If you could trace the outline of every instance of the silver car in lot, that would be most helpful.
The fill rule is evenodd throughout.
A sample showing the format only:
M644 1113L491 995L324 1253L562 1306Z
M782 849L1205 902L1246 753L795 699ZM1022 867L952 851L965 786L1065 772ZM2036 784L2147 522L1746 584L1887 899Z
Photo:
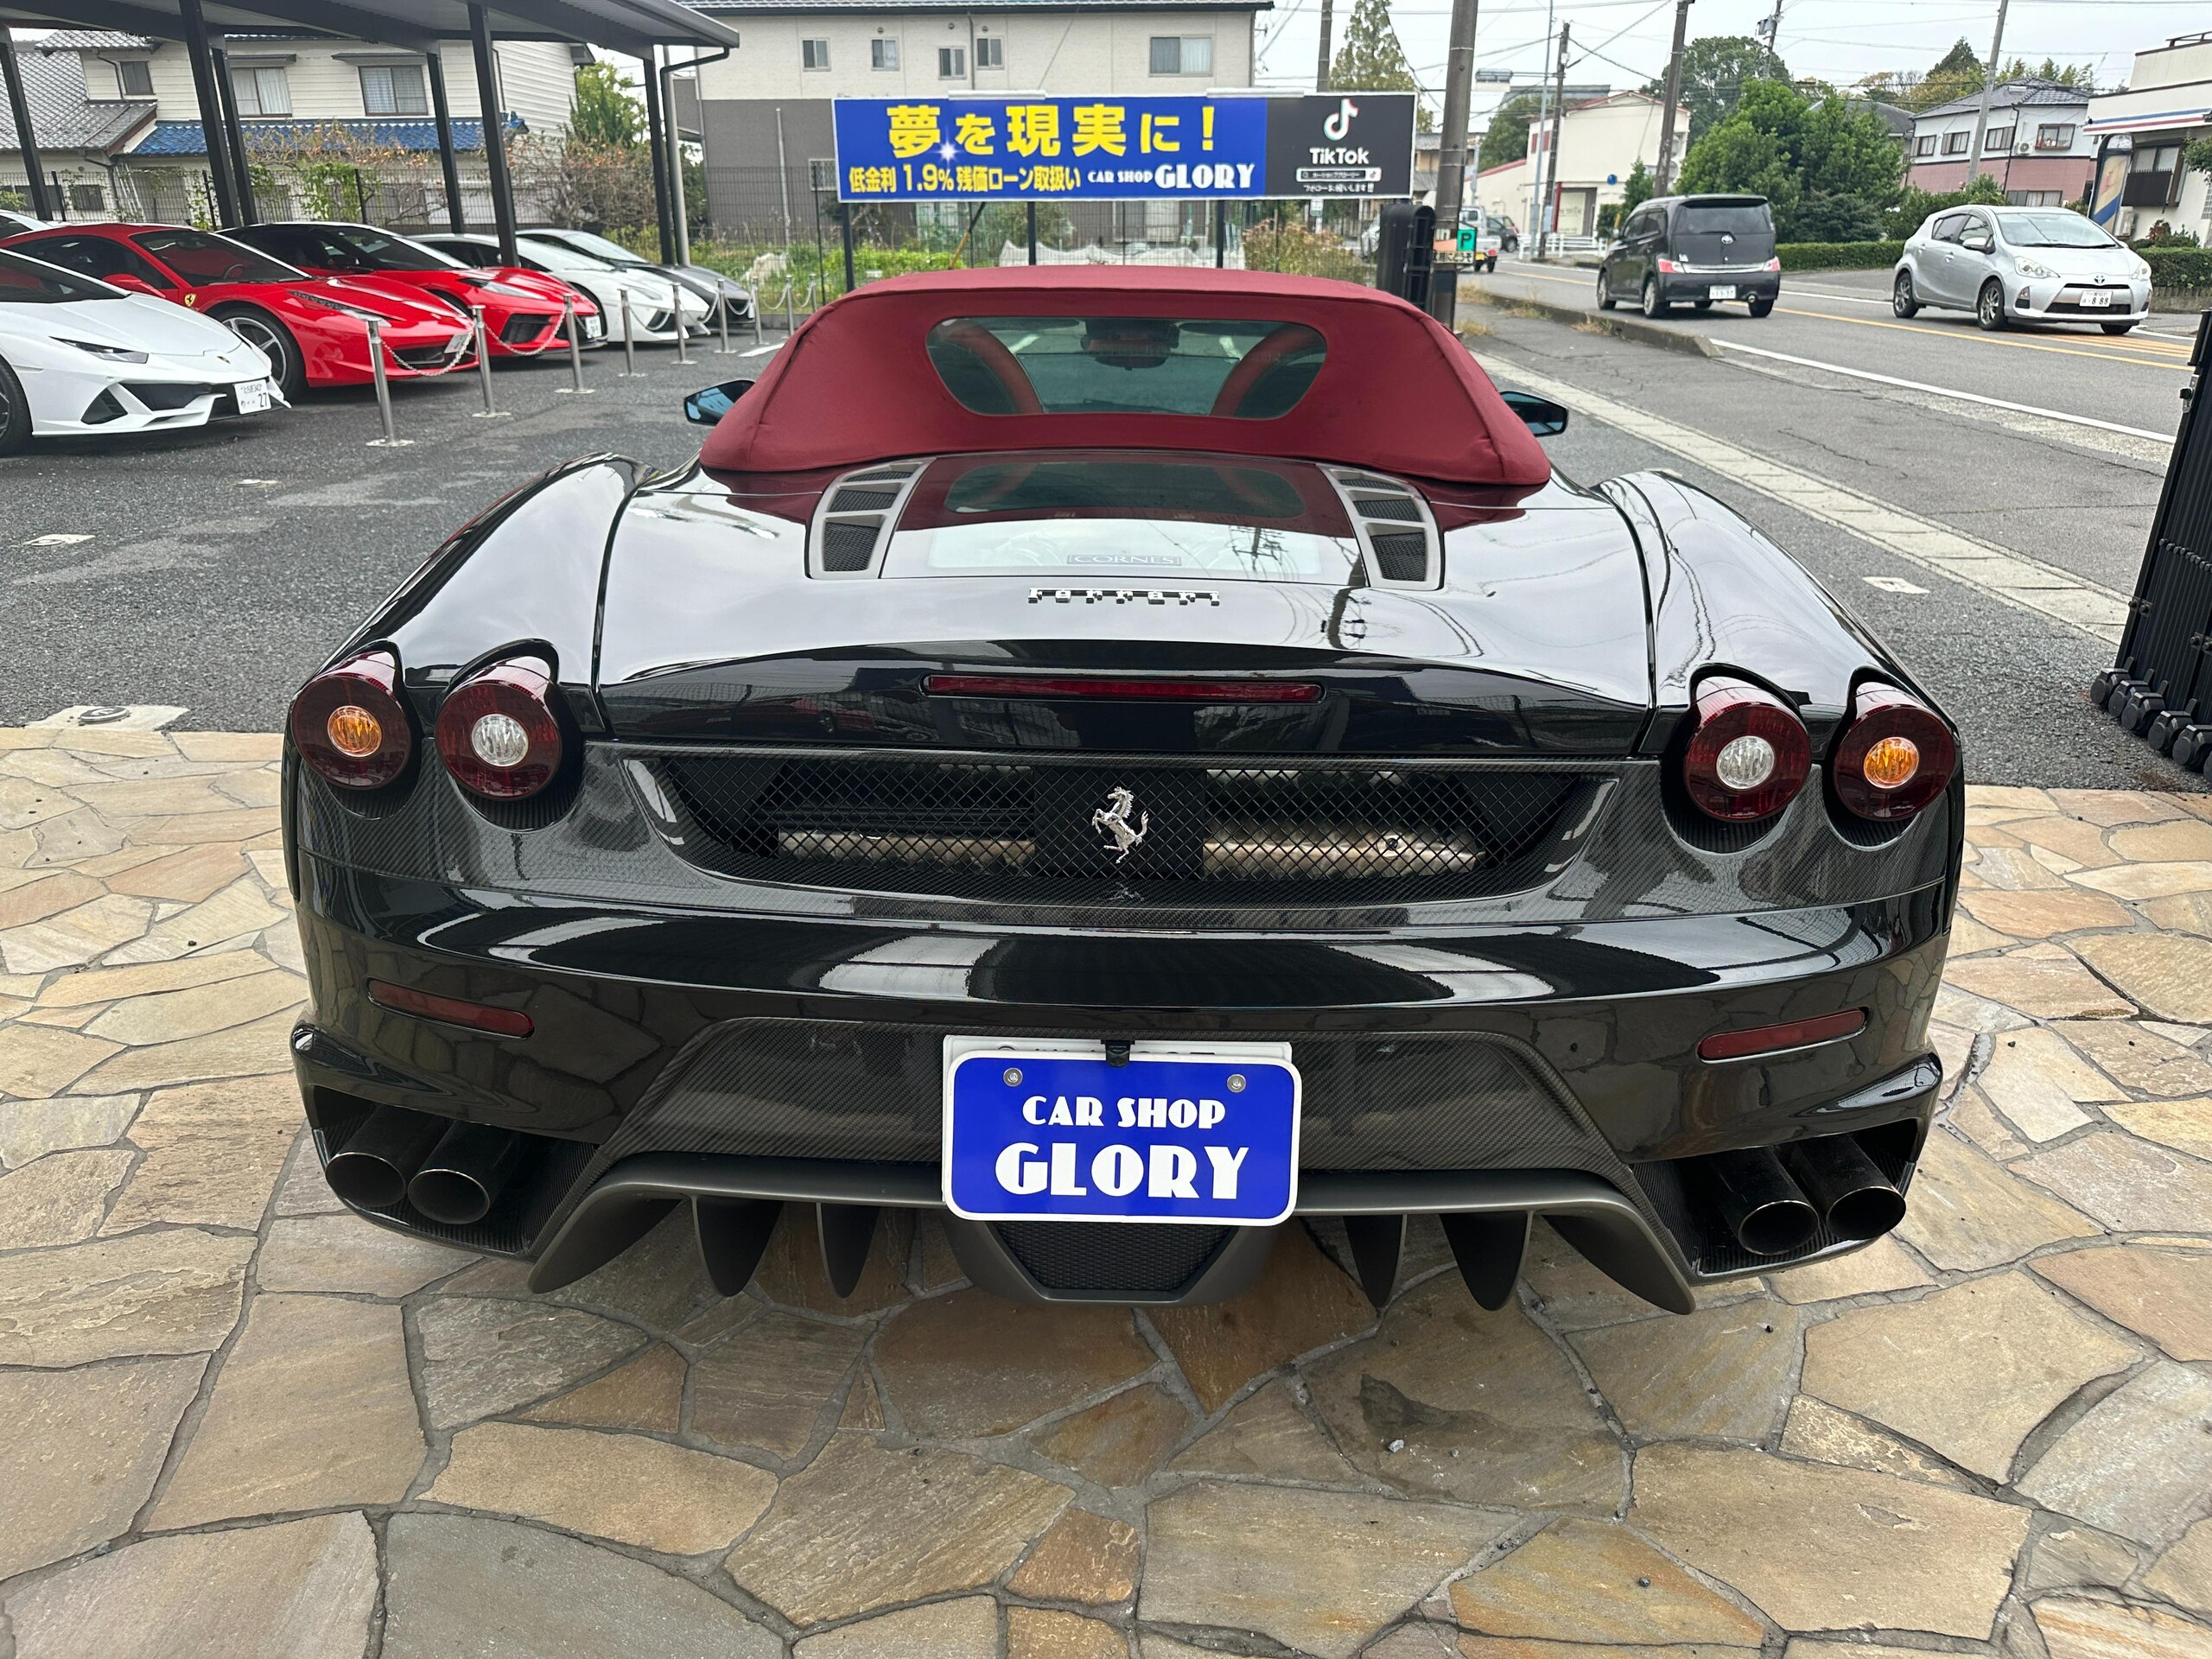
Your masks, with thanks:
M2152 280L2148 264L2088 219L2064 208L1977 205L1933 213L1906 243L1893 275L1893 309L1899 318L1910 318L1924 307L1971 309L1980 328L1995 331L2016 323L2073 321L2098 323L2107 334L2123 334L2148 315Z

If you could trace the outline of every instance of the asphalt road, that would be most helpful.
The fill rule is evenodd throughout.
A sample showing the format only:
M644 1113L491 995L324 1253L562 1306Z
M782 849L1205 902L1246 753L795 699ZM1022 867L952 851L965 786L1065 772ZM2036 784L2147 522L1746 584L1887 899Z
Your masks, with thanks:
M671 466L696 453L697 433L680 418L683 392L763 365L696 351L691 365L641 351L638 378L621 378L619 353L588 359L588 398L564 396L564 365L501 367L495 379L504 419L480 421L474 378L397 389L403 448L374 448L375 409L365 392L315 396L286 416L149 441L48 444L0 466L0 722L19 722L79 703L183 704L187 728L274 729L293 687L457 524L543 467L598 449ZM1952 529L2024 554L2118 594L2131 588L2163 472L2164 443L1736 354L1717 360L1472 306L1465 314L1490 330L1473 343L1504 378L1517 372L1587 391ZM1664 465L1730 499L1810 568L1853 613L1885 639L1963 723L1974 779L2052 785L2205 789L2207 784L2128 740L2087 705L2082 689L2112 650L2092 634L1916 567L1869 540L1606 423L1580 417L1548 447L1565 471L1582 479ZM2119 424L2152 426L2183 377L2107 355L2061 365L2079 382L2024 401L2102 398ZM1828 359L1862 367L1893 345L1881 331L1829 323ZM2008 365L1970 327L1936 336L1980 372ZM1706 321L1780 342L1781 313L1765 321ZM1934 346L1907 342L1921 359L1914 379L1929 379Z
M2156 314L2128 336L2107 337L2092 325L2063 325L1984 334L1966 312L1924 310L1908 322L1892 315L1889 270L1784 274L1781 298L1770 317L1753 320L1743 306L1722 303L1704 313L1678 308L1660 326L1704 334L1724 348L1745 346L2171 435L2177 424L2194 319ZM1496 272L1466 283L1500 296L1530 296L1595 309L1595 270L1507 261Z

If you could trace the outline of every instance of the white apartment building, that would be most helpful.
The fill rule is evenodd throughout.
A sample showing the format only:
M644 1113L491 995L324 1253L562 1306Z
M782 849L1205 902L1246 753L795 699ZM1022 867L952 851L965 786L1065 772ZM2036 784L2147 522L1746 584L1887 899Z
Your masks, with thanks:
M1596 234L1599 207L1622 200L1626 181L1638 162L1657 172L1663 102L1641 92L1622 92L1577 103L1571 97L1558 124L1559 164L1554 174L1548 169L1547 157L1553 123L1532 122L1523 158L1481 171L1477 188L1485 209L1525 222L1531 233L1540 223L1558 235L1580 238ZM1678 105L1673 135L1674 168L1677 171L1689 143L1689 111ZM1529 215L1532 193L1549 180L1551 205L1539 221Z
M2094 166L2096 142L2086 131L2091 97L2086 91L2058 83L2031 79L1999 84L1991 95L1979 172L1999 181L2011 201L2025 206L2057 206L2078 201L2087 192ZM1932 194L1962 189L1974 173L1971 149L1981 111L1981 96L1978 92L1917 113L1908 149L1910 185Z

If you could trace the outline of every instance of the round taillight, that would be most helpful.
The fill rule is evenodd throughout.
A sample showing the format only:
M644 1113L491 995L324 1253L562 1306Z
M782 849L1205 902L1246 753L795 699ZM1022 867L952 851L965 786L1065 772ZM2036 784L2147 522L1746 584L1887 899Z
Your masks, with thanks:
M1837 748L1831 769L1837 798L1847 810L1862 818L1887 822L1910 817L1942 794L1958 765L1955 741L1946 722L1923 702L1895 687L1871 682L1861 686L1854 697L1853 716Z
M1683 782L1692 801L1707 816L1726 822L1751 822L1770 817L1785 807L1802 786L1810 770L1810 742L1800 717L1776 696L1754 684L1732 678L1713 677L1700 685L1694 708L1696 724L1683 759Z
M379 650L362 653L317 674L295 696L289 715L290 735L303 760L319 775L339 786L359 790L377 789L397 779L407 767L414 745L411 726L399 692L397 660L390 652Z
M493 664L448 692L436 724L436 745L448 769L464 788L486 799L512 801L534 796L552 782L561 768L564 750L560 725L552 708L553 684L543 664L527 658Z

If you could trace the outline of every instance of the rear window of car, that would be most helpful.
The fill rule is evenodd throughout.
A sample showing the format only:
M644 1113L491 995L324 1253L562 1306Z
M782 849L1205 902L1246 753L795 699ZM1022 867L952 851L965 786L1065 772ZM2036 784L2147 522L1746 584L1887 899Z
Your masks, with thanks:
M120 297L115 289L98 282L45 267L0 250L0 303L54 303Z
M1306 395L1326 356L1325 342L1318 332L1302 324L1259 320L1230 321L1122 316L1091 317L960 317L939 322L927 334L927 353L949 393L970 412L986 415L1135 413L1270 420L1291 411Z
M140 247L163 261L178 275L194 285L231 283L264 284L302 281L305 274L238 242L195 230L181 228L144 232L133 238Z
M1708 204L1688 203L1681 208L1676 225L1681 232L1694 234L1770 235L1773 227L1769 209L1764 203L1740 204Z
M1207 462L1149 462L1011 460L976 464L962 473L946 492L945 510L953 516L1007 512L1033 516L1125 513L1152 517L1278 520L1294 519L1305 510L1299 492L1278 473L1258 467Z

